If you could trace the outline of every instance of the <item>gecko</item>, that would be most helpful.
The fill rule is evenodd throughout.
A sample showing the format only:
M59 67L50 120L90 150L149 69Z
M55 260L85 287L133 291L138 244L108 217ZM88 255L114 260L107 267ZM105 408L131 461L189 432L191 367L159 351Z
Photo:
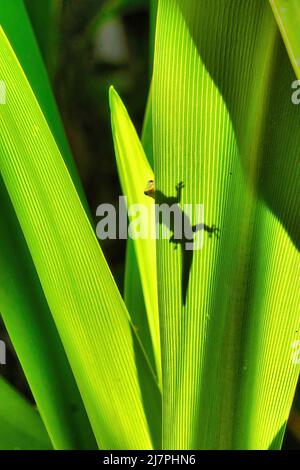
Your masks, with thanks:
M169 242L175 245L176 250L179 244L182 248L182 297L183 305L185 305L187 293L189 278L193 257L193 249L187 249L187 243L190 244L194 237L195 233L199 230L203 230L207 232L210 238L214 235L219 238L220 229L214 225L210 226L204 223L192 225L189 217L180 207L181 197L184 186L183 182L178 183L176 186L176 196L166 196L161 191L156 189L154 180L149 180L143 194L154 199L156 204L160 205L165 204L171 208L172 207L174 218L168 217L164 219L163 214L159 221L159 223L166 225L172 234L169 240ZM181 237L177 237L175 234L175 220L181 220L182 226Z

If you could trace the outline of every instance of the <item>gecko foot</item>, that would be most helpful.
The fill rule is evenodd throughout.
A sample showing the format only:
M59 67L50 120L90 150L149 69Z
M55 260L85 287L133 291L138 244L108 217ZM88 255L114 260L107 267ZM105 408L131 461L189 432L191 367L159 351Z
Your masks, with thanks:
M214 225L212 225L209 233L209 236L211 239L214 234L218 240L220 237L220 229Z

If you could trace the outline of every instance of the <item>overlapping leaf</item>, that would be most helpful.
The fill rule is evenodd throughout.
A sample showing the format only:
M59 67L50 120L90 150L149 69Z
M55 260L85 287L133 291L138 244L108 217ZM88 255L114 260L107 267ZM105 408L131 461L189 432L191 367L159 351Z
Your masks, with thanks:
M299 261L299 192L296 174L300 141L299 109L291 103L291 84L295 77L269 4L258 0L250 1L161 0L159 4L153 86L153 117L155 176L157 188L166 196L175 196L175 186L181 181L185 183L181 203L204 204L205 223L211 227L214 223L220 230L220 240L205 233L203 250L194 251L187 291L187 301L183 306L182 285L183 250L174 250L166 240L160 240L157 245L159 300L162 330L164 448L264 449L280 447L299 373L299 366L293 362L293 345L299 336L298 294L296 269ZM192 223L197 225L196 215L192 213Z
M153 179L153 173L138 137L125 108L119 97L113 88L110 89L110 100L112 116L112 126L119 174L124 195L127 197L128 208L134 205L139 205L143 209L139 215L140 225L140 231L144 225L145 231L134 240L134 244L141 280L155 357L156 369L160 378L161 374L161 364L160 341L159 322L157 296L156 258L155 239L152 235L153 224L155 225L153 200L143 194L148 180ZM134 213L129 218L132 223L134 220Z
M300 30L299 26L300 20L300 3L296 0L269 0L284 41L293 67L298 78L300 81Z
M37 411L8 384L4 379L0 377L0 420L1 424L0 429L0 450L44 450L51 449L51 443L41 419Z
M51 132L21 68L2 29L0 39L0 68L9 92L7 102L0 115L1 134L0 141L0 170L20 223L46 297L67 354L99 445L103 448L152 448L152 440L142 400L141 386L154 400L158 390L151 371L138 342L132 332L127 311L111 275L100 248ZM143 376L140 384L137 367L139 363Z
M0 175L0 199L1 203L0 220L0 310L32 391L53 443L56 448L70 449L75 448L94 448L96 445L83 404L45 298L20 226L3 182ZM11 40L21 62L27 77L31 84L63 154L69 170L84 201L83 195L77 174L67 145L62 126L51 91L49 83L24 7L22 0L2 0L0 11L0 22ZM10 84L6 83L8 106L10 98ZM4 80L3 70L0 68L0 79ZM2 115L6 105L0 107L0 114ZM2 55L2 61L7 59Z

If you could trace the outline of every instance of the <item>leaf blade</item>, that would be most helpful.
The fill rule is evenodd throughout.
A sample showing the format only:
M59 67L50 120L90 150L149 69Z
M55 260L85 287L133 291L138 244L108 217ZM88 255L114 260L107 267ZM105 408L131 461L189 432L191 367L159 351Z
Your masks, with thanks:
M276 20L286 46L292 65L299 80L300 80L300 35L299 31L300 13L300 8L298 2L293 0L288 2L284 0L269 0Z
M155 240L151 238L151 226L154 222L153 215L153 202L143 194L147 181L154 178L152 170L147 160L140 142L126 110L121 100L115 90L111 87L110 92L110 102L112 117L112 125L116 156L119 175L123 192L128 199L128 205L129 207L135 204L142 204L147 213L143 220L147 224L147 216L151 217L148 227L148 234L144 237L135 239L134 242L146 307L154 352L156 367L160 383L161 381L161 361L159 322L157 291L157 287L155 245ZM128 218L132 221L132 216Z
M174 194L176 184L184 180L183 203L193 204L204 203L206 225L216 224L221 230L221 240L204 238L203 250L195 253L188 286L186 307L182 301L182 256L163 239L157 242L159 295L163 328L162 348L164 383L163 398L164 448L241 449L268 448L276 435L284 429L300 369L291 363L290 348L298 328L296 282L293 266L297 259L297 245L299 241L295 228L299 220L299 213L294 213L300 198L294 179L299 132L297 128L297 115L289 96L292 71L281 43L269 5L261 2L218 2L161 0L159 4L153 86L153 117L155 176L158 189L165 198ZM276 256L276 245L289 254L286 259ZM276 94L274 81L281 83L281 95ZM273 266L272 277L264 268L266 262ZM278 291L281 295L281 311L273 299L278 299ZM283 286L291 284L290 300ZM192 224L199 222L192 213ZM264 421L258 419L264 409ZM277 275L280 285L273 285ZM287 147L289 158L284 158Z
M1 248L0 253L0 310L7 329L50 436L55 447L59 449L96 448L96 443L76 384L46 301L27 246L1 176L0 178L0 197L1 201L0 226L5 228L0 231ZM69 170L80 192L83 203L85 201L77 173L75 169L49 83L28 19L22 0L2 0L0 12L0 21L14 46L27 77L31 84L65 158ZM57 409L65 409L64 413L58 413Z
M2 131L0 140L1 152L0 166L2 175L12 200L32 256L46 297L67 354L99 445L103 448L152 448L152 442L144 411L135 362L136 354L144 361L140 347L134 350L128 313L121 298L66 167L27 81L2 30L1 41L0 67L10 90L10 99L0 115ZM151 390L155 393L156 385L150 371L145 363L144 373ZM17 150L23 147L23 155ZM22 134L17 130L22 128Z
M52 448L49 438L37 411L0 376L0 420L1 424L0 429L0 450L12 450L16 449L27 450L48 450Z

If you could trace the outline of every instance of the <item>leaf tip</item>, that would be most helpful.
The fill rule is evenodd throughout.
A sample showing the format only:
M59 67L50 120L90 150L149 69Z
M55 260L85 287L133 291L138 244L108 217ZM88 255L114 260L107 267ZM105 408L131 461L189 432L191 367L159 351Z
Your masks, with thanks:
M116 101L120 99L118 94L112 84L109 88L109 103L111 111L112 111L116 104Z

